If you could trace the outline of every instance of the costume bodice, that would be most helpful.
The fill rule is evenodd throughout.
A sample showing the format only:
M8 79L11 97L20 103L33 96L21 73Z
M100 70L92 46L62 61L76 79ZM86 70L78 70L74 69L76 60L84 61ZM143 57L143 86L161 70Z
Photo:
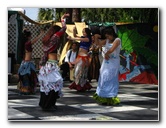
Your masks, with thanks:
M80 48L82 48L86 50L89 50L90 44L91 46L91 39L89 37L89 42L87 42L81 41L80 44ZM86 38L83 36L81 36L81 38Z
M29 41L25 43L25 50L28 52L32 52L32 46L31 41Z

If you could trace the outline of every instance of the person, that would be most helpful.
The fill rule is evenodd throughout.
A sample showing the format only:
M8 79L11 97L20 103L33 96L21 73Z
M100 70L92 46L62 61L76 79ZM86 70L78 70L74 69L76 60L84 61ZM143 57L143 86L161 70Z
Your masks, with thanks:
M33 51L32 45L37 42L37 41L43 34L44 31L41 31L41 32L35 39L31 41L31 35L32 35L30 31L26 28L25 28L22 33L22 40L20 46L21 58L23 59L20 66L18 70L19 81L18 86L19 93L22 95L23 94L35 94L36 90L36 89L38 82L35 66L31 59L32 55L32 49Z
M99 75L100 64L99 55L99 49L100 49L99 45L95 42L94 38L94 34L92 37L92 44L90 48L90 52L91 56L89 69L88 72L88 79L90 83L92 79L96 79L96 81L98 81Z
M100 70L100 74L97 88L95 93L93 96L94 99L98 102L102 104L111 105L117 105L120 103L120 99L117 97L119 88L119 83L118 79L120 63L120 57L119 57L121 46L121 39L119 38L118 37L113 28L112 27L105 30L105 35L106 39L99 41L99 39L101 36L97 34L95 36L95 41L98 42L99 45L105 45L105 46L102 52L103 52L104 57Z
M64 60L64 62L60 67L62 71L62 77L65 81L67 78L67 74L68 72L71 76L70 71L71 70L74 68L74 63L72 62L74 62L76 58L78 53L77 42L73 42L71 46L71 49L68 50L66 54L66 56ZM71 82L72 81L69 77L69 81Z
M74 71L74 79L73 83L69 86L70 89L74 89L78 91L83 91L90 90L92 87L88 81L87 82L87 77L89 62L89 58L88 54L89 48L91 44L92 41L91 36L91 32L89 28L85 28L82 30L83 36L79 37L76 34L76 27L74 27L73 32L73 36L75 37L68 36L69 41L70 40L72 40L76 41L74 40L80 41L78 54L76 59L74 63L75 64Z
M39 106L45 111L56 110L56 103L57 99L63 96L62 92L63 84L63 80L61 75L60 72L57 59L57 49L58 49L60 44L60 40L62 36L65 32L66 31L66 27L65 18L69 16L69 14L65 13L61 18L61 20L62 28L56 25L52 25L49 29L42 41L43 45L43 49L44 53L43 57L41 59L41 63L40 61L41 68L40 68L38 77L40 88L40 97Z

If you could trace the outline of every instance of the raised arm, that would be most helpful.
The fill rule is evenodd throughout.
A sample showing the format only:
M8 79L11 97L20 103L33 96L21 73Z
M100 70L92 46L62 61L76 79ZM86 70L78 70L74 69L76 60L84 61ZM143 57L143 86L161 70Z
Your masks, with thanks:
M37 42L40 37L44 34L44 31L42 29L40 33L35 39L34 38L31 42L31 44L33 44Z
M106 44L106 39L102 40L98 39L101 38L101 35L97 34L94 35L95 44L99 46L100 48L104 45Z
M61 31L56 32L56 35L60 37L61 36L65 33L67 27L66 26L66 17L70 16L69 15L68 12L67 14L65 14L61 17L61 21L62 27L60 30Z
M77 37L73 37L69 36L67 37L69 40L78 41L89 42L89 38L85 37L86 38Z
M75 25L73 28L73 37L78 37L76 34L76 30L77 32Z

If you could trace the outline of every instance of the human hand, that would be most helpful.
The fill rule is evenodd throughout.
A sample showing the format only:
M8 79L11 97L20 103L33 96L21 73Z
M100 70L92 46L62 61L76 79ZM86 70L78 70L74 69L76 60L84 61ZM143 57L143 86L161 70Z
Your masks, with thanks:
M62 21L64 18L71 16L70 15L69 13L65 13L61 18Z
M65 13L64 16L65 17L69 17L71 15L69 13Z
M68 36L67 39L71 40L72 37L70 36Z
M44 29L41 29L40 32L40 34L43 34L45 32Z
M110 58L108 53L105 53L104 58L107 60Z
M76 30L76 26L75 27L74 25L73 30Z

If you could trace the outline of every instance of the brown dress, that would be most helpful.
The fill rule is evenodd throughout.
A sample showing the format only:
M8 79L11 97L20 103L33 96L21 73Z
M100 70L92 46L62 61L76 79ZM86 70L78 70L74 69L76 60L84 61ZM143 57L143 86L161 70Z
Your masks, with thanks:
M99 71L101 64L100 66L99 53L99 47L94 44L92 44L92 53L89 67L88 74L88 80L91 82L92 79L96 79L96 81L98 81L99 75Z

